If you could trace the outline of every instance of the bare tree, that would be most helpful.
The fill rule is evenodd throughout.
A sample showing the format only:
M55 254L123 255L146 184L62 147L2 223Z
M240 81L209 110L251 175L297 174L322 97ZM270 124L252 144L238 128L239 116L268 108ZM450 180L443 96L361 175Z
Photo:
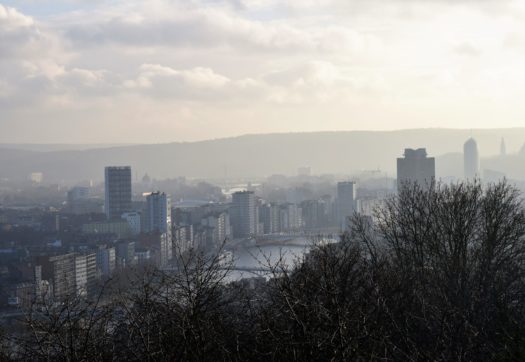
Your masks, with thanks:
M375 228L367 230L362 219L354 222L356 239L366 245L372 261L380 257L387 261L394 278L390 278L390 285L381 286L388 311L393 350L401 351L414 360L475 360L511 357L522 348L523 302L525 263L525 216L518 191L505 182L483 188L478 182L454 184L450 186L439 184L434 188L424 189L415 184L405 186L397 197L389 199L383 208L377 211Z
M226 293L225 279L230 269L228 264L223 264L219 253L207 254L197 250L191 250L186 253L177 253L175 268L171 270L146 269L134 274L126 288L118 293L114 304L121 314L118 337L118 348L125 358L145 360L174 360L199 361L208 360L212 355L214 360L234 360L235 350L230 345L234 340L235 328L230 328L232 317L225 311L234 299Z
M69 295L59 301L43 296L34 302L27 312L24 321L25 333L13 339L16 345L16 359L42 361L80 361L103 360L110 358L112 350L109 344L111 340L108 333L111 329L112 309L102 303L105 289L103 287L97 297L92 299L74 294Z
M56 304L45 300L32 308L25 321L26 334L8 341L16 342L15 355L3 358L42 361L133 360L148 361L266 361L271 360L322 361L420 361L523 360L525 356L525 214L519 193L506 182L484 187L476 182L420 188L417 184L405 185L398 195L387 200L372 219L355 215L351 232L344 234L338 243L313 245L309 253L292 266L286 264L283 256L274 264L269 257L266 262L272 277L258 282L254 288L242 281L230 283L228 277L231 267L218 253L206 253L194 249L176 255L175 267L161 271L151 266L141 267L115 278L95 301L73 296Z

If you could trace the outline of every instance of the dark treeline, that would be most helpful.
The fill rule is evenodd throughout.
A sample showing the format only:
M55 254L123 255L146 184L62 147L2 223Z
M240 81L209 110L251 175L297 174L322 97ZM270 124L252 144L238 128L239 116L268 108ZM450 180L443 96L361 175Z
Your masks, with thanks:
M179 271L170 274L148 269L117 278L106 285L101 299L89 301L73 297L60 305L44 303L33 309L24 320L24 332L3 334L4 360L61 361L109 361L118 360L151 361L344 361L485 361L525 360L525 263L525 217L520 194L505 182L484 188L478 184L437 185L429 190L409 185L379 208L373 225L367 218L354 217L352 231L344 235L340 243L317 246L291 270L280 264L271 266L275 278L253 285L247 282L225 283L226 271L221 267L219 258L195 254L178 258Z

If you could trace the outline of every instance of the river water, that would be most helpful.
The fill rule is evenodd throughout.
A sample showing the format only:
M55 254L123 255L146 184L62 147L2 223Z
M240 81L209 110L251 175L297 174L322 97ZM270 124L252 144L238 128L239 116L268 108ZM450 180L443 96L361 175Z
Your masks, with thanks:
M272 276L271 267L279 266L284 267L290 270L294 265L302 260L305 254L309 252L314 244L313 240L307 238L299 237L288 241L280 245L276 245L239 247L232 251L233 263L233 269L229 274L227 279L230 281L256 277L264 277L268 278ZM333 239L326 239L322 242L329 243L338 241Z

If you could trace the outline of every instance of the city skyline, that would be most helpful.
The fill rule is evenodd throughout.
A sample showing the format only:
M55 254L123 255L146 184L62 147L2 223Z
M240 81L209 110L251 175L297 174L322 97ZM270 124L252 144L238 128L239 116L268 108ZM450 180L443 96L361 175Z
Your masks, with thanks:
M525 343L525 107L521 97L525 90L525 1L511 0L0 0L0 361L384 361L511 361L524 359Z
M521 18L525 15L525 6L519 1L390 1L379 0L370 2L333 0L295 1L251 0L181 1L55 1L5 0L0 2L0 33L2 37L0 71L0 115L4 130L0 142L61 143L149 143L211 139L248 134L329 130L382 130L436 127L465 128L517 127L522 125L524 108L520 99L525 78L520 66L525 57Z

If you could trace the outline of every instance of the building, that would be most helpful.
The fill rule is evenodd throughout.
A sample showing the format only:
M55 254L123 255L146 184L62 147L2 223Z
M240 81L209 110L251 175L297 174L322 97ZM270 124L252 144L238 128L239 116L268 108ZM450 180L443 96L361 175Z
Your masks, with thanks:
M208 228L207 241L208 246L211 248L217 247L221 245L230 237L230 218L228 212L220 212L212 214L206 216L201 219L201 227Z
M87 288L88 290L87 281L87 259L85 255L79 255L75 257L75 282L76 294L80 296L87 296Z
M474 180L480 176L480 165L478 149L476 141L472 138L469 138L464 145L464 178L467 180Z
M120 241L116 246L116 262L117 266L121 267L125 267L130 266L135 264L135 242L131 241Z
M82 229L81 230L83 234L87 234L92 235L96 234L108 236L113 236L118 239L127 237L131 235L129 223L125 220L119 220L100 222L95 222L82 225Z
M337 209L338 221L340 226L343 227L346 225L346 221L349 217L353 216L356 210L356 182L339 182L337 185L337 197L336 201Z
M263 234L270 234L277 233L281 231L280 224L280 209L278 205L269 203L267 203L259 206L259 220L263 225Z
M385 202L385 198L373 197L363 197L365 198L361 198L358 200L359 208L359 213L363 216L367 216L374 217L375 215L375 211L379 208L383 206Z
M503 172L495 170L488 169L484 169L483 172L483 180L485 184L491 184L498 183L502 181L506 178L506 174Z
M141 213L139 212L134 211L132 212L127 212L121 215L121 218L127 222L128 224L131 235L139 235L141 232L142 225L141 220Z
M302 215L305 230L310 231L322 228L326 225L326 214L325 207L324 203L320 200L306 200L301 203Z
M68 297L76 294L76 266L75 262L76 254L73 253L66 254L50 257L48 261L52 264L50 269L53 288L53 294L56 300L62 300Z
M90 188L86 187L77 186L72 188L67 192L67 200L68 204L71 204L79 200L81 200L89 198L90 194Z
M76 214L99 213L102 209L102 200L95 198L90 198L90 187L85 187L77 186L70 189L67 193L67 208L69 212Z
M170 197L164 193L158 192L153 192L146 197L145 225L144 230L149 233L158 233L159 237L156 248L158 256L157 259L158 265L163 266L167 265L168 261L172 259L173 253L172 233L171 202Z
M256 235L258 229L257 208L254 192L250 191L243 191L241 192L235 192L232 196L232 206L230 215L234 238L244 238Z
M106 248L98 250L96 256L96 265L97 271L101 276L108 277L112 275L115 269L116 265L116 251L114 247L109 247L111 248Z
M145 221L144 232L152 232L169 233L171 236L171 198L164 193L157 192L153 192L146 197L146 210L144 219Z
M279 224L281 232L295 232L299 231L302 227L302 210L295 204L290 203L286 203L280 206L279 215Z
M191 249L194 245L193 240L194 242L194 236L193 225L183 225L174 227L173 238L173 242L175 251L177 254L181 254Z
M30 308L33 302L35 297L34 292L34 283L26 282L22 282L24 283L19 283L13 286L9 292L8 305L13 306L24 308Z
M408 183L416 183L423 188L429 188L435 183L435 159L432 157L427 157L427 153L425 148L413 149L406 148L404 152L404 158L397 158L397 182L398 190L400 190L402 186Z
M97 268L97 252L91 252L86 254L85 253L86 263L86 267L87 289L87 295L92 296L96 295L97 289L97 282L99 278L99 274Z
M131 171L131 167L127 166L122 167L105 167L105 211L106 215L109 220L120 219L122 214L131 211L132 205Z
M29 180L33 183L38 184L42 183L43 179L43 173L41 172L32 172L29 176Z
M67 205L70 212L77 214L81 213L87 208L86 205L89 199L90 193L90 189L87 187L81 187L77 186L70 189L67 193Z
M150 262L151 257L151 253L150 250L142 248L138 248L140 249L136 249L135 254L137 258L137 264L140 265L146 264Z
M154 244L153 250L155 255L154 257L156 262L159 267L166 267L173 256L173 250L171 236L171 232L168 237L168 233L160 233L156 236L158 241Z

